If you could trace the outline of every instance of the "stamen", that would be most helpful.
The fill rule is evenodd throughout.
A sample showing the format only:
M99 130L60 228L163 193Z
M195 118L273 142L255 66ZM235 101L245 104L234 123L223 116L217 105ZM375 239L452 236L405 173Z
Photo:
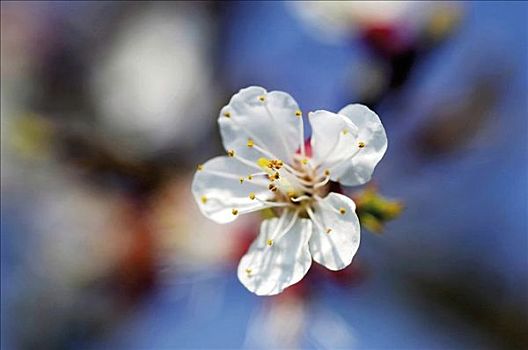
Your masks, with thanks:
M208 199L204 194L202 197L201 195L201 201L203 204L207 204L206 203Z
M199 171L203 170L203 164L198 164L197 167L197 171Z
M222 178L231 179L235 180L240 181L241 177L239 175L227 173L225 172L213 170L204 169L204 173L214 175ZM266 182L262 182L252 181L251 183L257 186L261 186L266 187L268 183ZM260 179L254 179L257 180L262 180Z
M361 140L358 144L359 149L360 148L363 148L367 145L362 141Z
M342 215L346 214L346 210L344 207L340 207L339 209L334 208L334 207L323 200L324 199L317 195L314 195L314 198L317 199L319 205L321 205L325 207L331 211L337 214Z
M332 166L334 170L339 167L343 164L349 161L353 158L366 146L363 142L359 144L363 144L363 146L358 145L358 148L351 154L336 164L332 165Z
M250 268L246 268L245 271L248 278L251 277L252 277L252 269Z
M239 212L237 209L232 209L232 214L236 216Z
M264 95L262 95L258 97L259 101L261 102L265 102L266 99Z
M282 214L280 219L278 219L283 221L279 221L277 225L277 227L271 236L270 240L274 243L278 241L281 238L288 232L289 232L295 223L297 218L300 211L296 210L293 214L292 217L288 223L285 228L282 229L284 219L285 219L288 214L287 210Z
M314 184L313 188L315 189L325 186L330 180L330 176L328 175L326 175L324 179L321 182Z
M243 184L244 180L244 177L240 177L239 180L240 184Z
M249 195L249 198L252 200L254 200L256 197L255 193L253 192L252 191Z
M227 154L229 157L234 157L235 155L235 151L233 150L229 150L228 149Z
M289 199L293 202L300 202L304 200L308 200L312 198L306 195L303 195L298 197L292 198Z
M252 180L254 178L252 177L259 176L267 176L268 174L264 172L259 172L257 173L249 174L247 177L248 180Z
M332 146L324 156L320 157L319 158L319 163L317 163L313 168L317 168L322 165L321 164L327 160L332 153L337 147L341 141L342 137L349 137L353 135L348 128L344 128L337 138Z
M272 246L273 244L273 240L272 239L268 239L266 242L266 243L268 246Z
M311 208L308 205L306 208L306 211L308 215L312 221L321 232L326 232L326 231L321 224L317 219Z
M267 207L287 207L292 206L288 203L282 202L276 202L263 200L256 197L254 199L263 204Z
M326 231L327 234L331 233L332 229L331 228L327 228Z
M231 117L231 113L227 111L223 113L223 116L227 118L230 118Z
M294 154L290 150L282 132L280 131L281 127L279 123L278 123L273 115L270 110L268 104L264 104L265 109L272 122L274 125L275 130L277 130L278 134L283 146L284 150L287 154Z
M247 147L252 148L254 145L254 141L252 139L248 139L247 143Z
M296 116L299 118L300 122L299 132L300 146L300 152L302 157L304 158L306 155L305 149L304 134L304 122L302 117L302 113L299 109L296 113Z
M246 165L253 168L257 170L263 170L255 164L255 163L237 155L234 155L234 158Z

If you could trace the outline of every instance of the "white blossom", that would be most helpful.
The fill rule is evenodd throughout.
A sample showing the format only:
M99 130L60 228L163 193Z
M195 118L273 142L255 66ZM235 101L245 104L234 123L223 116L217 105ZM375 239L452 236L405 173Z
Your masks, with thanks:
M228 223L243 214L269 208L275 210L277 217L262 222L259 234L239 263L238 278L249 290L259 295L275 295L302 279L309 269L313 260L331 270L339 270L349 266L357 250L360 240L360 227L353 200L339 193L329 192L329 181L335 181L347 186L361 185L369 181L376 165L382 159L387 147L387 138L379 117L365 106L358 104L348 105L336 114L322 110L309 113L308 118L312 128L311 155L305 149L302 113L294 99L286 93L278 91L267 92L264 88L254 86L240 90L221 111L218 120L223 142L228 155L214 158L199 166L192 185L193 194L203 214L218 223Z

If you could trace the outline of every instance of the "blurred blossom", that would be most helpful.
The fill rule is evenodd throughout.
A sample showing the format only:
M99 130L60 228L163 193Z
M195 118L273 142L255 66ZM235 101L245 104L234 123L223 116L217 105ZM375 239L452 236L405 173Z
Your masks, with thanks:
M207 13L202 7L183 4L152 3L139 8L143 10L132 14L119 23L116 35L109 40L107 50L102 53L93 67L92 91L101 120L105 132L127 150L141 155L150 154L168 147L186 147L199 145L210 124L211 107L214 102L211 54L211 26Z
M392 50L399 50L418 38L425 33L430 33L439 36L449 29L451 25L458 20L462 4L457 2L408 1L299 1L291 3L292 8L307 25L312 28L312 33L320 38L332 41L341 40L348 40L355 37L371 36L376 40L381 39L380 35L391 35L391 41L384 44L393 46Z

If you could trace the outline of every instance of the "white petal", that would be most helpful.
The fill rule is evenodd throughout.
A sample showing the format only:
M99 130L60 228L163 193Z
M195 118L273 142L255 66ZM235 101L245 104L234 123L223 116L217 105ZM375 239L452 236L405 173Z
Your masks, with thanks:
M289 286L301 280L310 268L312 260L310 254L308 243L312 230L312 222L307 219L297 219L294 225L270 246L266 243L274 233L280 220L275 218L263 222L260 229L260 233L240 262L238 268L238 278L247 289L258 295L274 295L279 293ZM285 223L282 228L287 228Z
M250 181L247 178L248 175L255 172L255 169L251 168L235 159L230 157L223 156L211 159L202 166L202 169L197 171L194 177L192 185L192 193L199 207L204 215L213 220L219 223L225 223L233 221L241 214L246 211L252 211L260 209L264 207L263 203L255 199L253 200L249 198L250 193L254 193L256 197L263 200L268 199L272 196L265 184L259 185L259 179L255 177ZM241 176L245 178L244 183L240 183ZM238 211L236 215L233 214L233 209Z
M357 142L364 142L365 146L349 163L341 165L339 168L335 169L335 176L338 181L344 185L352 186L364 184L370 180L375 167L385 154L387 147L387 137L383 126L377 114L364 105L358 104L351 104L339 111L339 114L348 118L357 126L358 130Z
M330 193L327 197L316 203L314 210L315 222L314 220L313 231L310 241L310 251L314 260L331 270L339 270L348 266L358 249L360 241L360 227L359 220L355 212L355 203L349 198L343 195L335 193ZM340 209L344 209L344 214L340 214Z
M224 147L228 150L233 150L246 159L255 160L261 157L269 158L269 155L264 155L258 150L258 146L273 154L275 158L291 163L293 155L300 146L299 135L300 131L300 119L295 115L299 108L294 99L286 93L278 91L267 92L264 88L252 86L241 90L231 98L229 104L222 108L218 119ZM253 141L257 147L247 147L248 139Z
M358 129L348 118L331 112L319 110L309 114L309 118L312 129L311 145L312 149L312 157L314 161L314 165L319 165L321 169L328 169L346 159L357 147L357 139Z

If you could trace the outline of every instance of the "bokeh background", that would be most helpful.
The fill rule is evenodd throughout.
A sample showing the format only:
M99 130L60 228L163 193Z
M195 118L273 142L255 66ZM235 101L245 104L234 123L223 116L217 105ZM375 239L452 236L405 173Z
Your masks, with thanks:
M293 2L1 2L1 349L95 349L283 348L334 349L524 349L528 347L528 176L527 107L528 87L528 5L522 2ZM196 165L222 152L216 121L217 113L236 91L251 84L291 93L304 111L319 109L335 111L352 102L366 103L380 114L389 138L389 150L374 174L373 187L345 189L359 201L382 195L381 209L405 208L390 215L362 216L362 245L351 267L334 274L314 265L305 280L276 297L254 297L236 279L236 265L258 228L259 216L246 216L229 225L217 225L201 216L190 194L190 184Z

